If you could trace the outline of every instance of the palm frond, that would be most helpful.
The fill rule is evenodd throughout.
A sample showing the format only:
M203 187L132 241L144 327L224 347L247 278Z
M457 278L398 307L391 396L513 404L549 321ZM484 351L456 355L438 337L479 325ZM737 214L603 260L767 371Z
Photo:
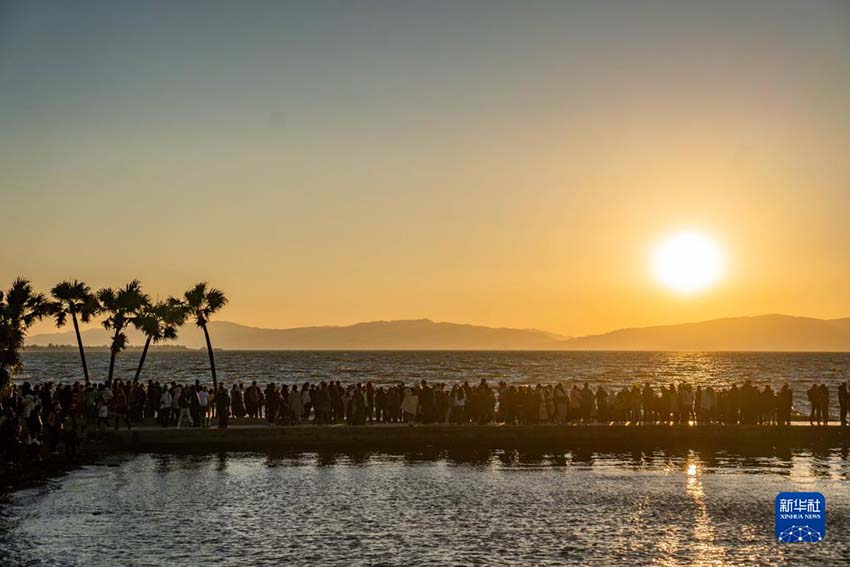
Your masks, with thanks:
M223 291L213 288L207 294L208 313L214 313L226 305L228 300Z
M55 325L60 328L64 326L66 322L68 313L65 309L63 309L59 303L55 303L54 315Z
M223 291L216 288L209 288L207 282L200 282L184 294L185 302L188 308L188 315L192 315L195 320L196 325L202 327L206 325L211 315L225 306L228 301Z
M16 370L22 366L20 351L23 347L28 329L37 321L54 313L55 305L43 294L34 292L29 280L19 277L14 280L9 290L5 293L0 292L0 365Z

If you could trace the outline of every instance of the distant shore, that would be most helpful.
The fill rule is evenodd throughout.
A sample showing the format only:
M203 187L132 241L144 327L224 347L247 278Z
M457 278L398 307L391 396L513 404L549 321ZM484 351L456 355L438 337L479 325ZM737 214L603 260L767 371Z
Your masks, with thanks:
M78 352L78 346L67 344L50 344L45 346L39 345L31 345L23 347L23 352ZM195 349L180 345L151 345L149 351L176 351L180 352L189 351L196 351L202 349ZM111 348L107 345L100 345L98 346L86 346L86 351L95 352L109 352ZM143 350L144 346L129 345L123 350L128 351L139 351Z
M209 330L214 339L214 347L234 351L250 350L385 351L544 351L563 352L588 351L714 352L850 352L850 318L824 319L773 314L748 317L735 317L680 324L620 329L597 335L567 337L542 330L495 327L432 321L428 319L363 322L345 326L321 326L286 328L259 328L226 321L210 321ZM73 332L36 334L28 337L28 344L77 344ZM196 349L207 347L199 330L188 327L180 333L180 344ZM110 335L105 329L94 328L81 332L84 345L110 344ZM139 332L131 329L128 333L129 344L140 345L146 340Z

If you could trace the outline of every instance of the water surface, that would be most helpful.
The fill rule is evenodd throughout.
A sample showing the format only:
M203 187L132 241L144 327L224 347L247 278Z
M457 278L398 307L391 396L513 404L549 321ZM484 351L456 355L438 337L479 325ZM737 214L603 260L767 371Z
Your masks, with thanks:
M395 565L518 564L648 565L841 564L850 560L850 468L846 452L797 452L764 456L721 453L598 453L545 455L499 451L474 454L428 453L396 455L378 453L277 455L227 454L208 456L141 455L119 461L117 467L90 466L42 487L18 492L0 506L0 552L13 564L109 566L118 565L186 565L391 564ZM818 544L777 544L773 538L773 500L779 491L820 491L827 497L827 540Z
M837 387L839 382L850 379L850 353L747 353L605 352L351 351L222 351L216 353L218 376L224 382L244 381L300 383L308 381L339 380L345 383L370 381L381 384L423 380L446 383L468 380L473 384L483 378L491 382L503 381L529 384L561 382L600 385L612 390L636 383L649 382L656 386L682 382L704 386L724 387L749 379L759 386L771 385L775 390L788 381L795 392L795 407L807 414L809 407L804 391L815 381L829 384L833 417L837 414ZM155 351L148 354L142 379L210 382L206 351ZM24 354L25 370L17 379L37 381L50 380L66 382L83 379L78 354L73 351L29 351ZM133 379L139 352L125 351L117 358L116 377ZM92 351L88 357L92 378L101 381L107 374L109 357L106 351Z

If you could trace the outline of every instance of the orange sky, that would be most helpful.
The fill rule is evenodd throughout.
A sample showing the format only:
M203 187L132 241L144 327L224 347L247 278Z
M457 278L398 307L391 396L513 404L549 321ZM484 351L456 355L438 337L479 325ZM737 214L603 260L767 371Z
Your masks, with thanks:
M82 278L93 286L120 285L138 277L152 295L175 294L202 278L227 291L232 301L220 318L251 325L279 327L418 317L501 326L536 327L573 336L624 327L773 312L825 317L850 316L850 103L850 6L843 3L756 2L733 8L599 2L593 6L441 5L428 10L381 3L294 8L214 6L202 26L191 13L165 3L147 13L49 12L23 5L5 14L0 40L0 141L0 195L3 199L2 287L24 274L43 290L62 278ZM703 231L725 248L728 264L725 280L703 294L682 298L657 285L650 273L650 254L662 237L685 228Z

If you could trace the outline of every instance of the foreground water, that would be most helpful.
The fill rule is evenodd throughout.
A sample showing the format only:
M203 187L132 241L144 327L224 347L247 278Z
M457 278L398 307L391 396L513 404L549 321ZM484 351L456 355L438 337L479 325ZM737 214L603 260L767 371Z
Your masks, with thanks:
M480 380L533 384L560 381L570 384L587 382L614 390L635 383L649 382L656 386L681 381L697 386L726 386L749 379L759 386L770 385L776 390L787 381L795 392L795 407L806 414L810 408L804 392L815 381L830 386L832 415L837 415L837 385L850 377L850 353L693 353L671 352L436 352L360 351L340 352L318 351L222 351L215 353L219 378L226 383L242 381L301 383L308 381L337 380L347 383L370 380L375 383L411 382L421 380L448 383L467 380L474 384ZM208 357L205 351L153 351L147 356L142 380L209 381ZM38 381L49 380L66 382L82 379L79 355L74 351L29 351L24 354L25 371L16 379ZM140 352L127 350L118 357L116 376L132 380ZM102 381L107 374L109 353L101 350L89 353L89 365L93 379Z
M750 456L721 453L604 453L535 455L512 452L483 452L479 454L310 454L273 456L250 454L202 456L142 455L118 461L115 466L87 467L43 487L16 492L0 508L0 550L4 564L112 566L117 565L429 564L736 565L749 564L838 565L850 560L850 469L846 452L799 452L766 456ZM777 544L773 536L774 497L781 491L820 491L827 497L827 540L816 544Z

